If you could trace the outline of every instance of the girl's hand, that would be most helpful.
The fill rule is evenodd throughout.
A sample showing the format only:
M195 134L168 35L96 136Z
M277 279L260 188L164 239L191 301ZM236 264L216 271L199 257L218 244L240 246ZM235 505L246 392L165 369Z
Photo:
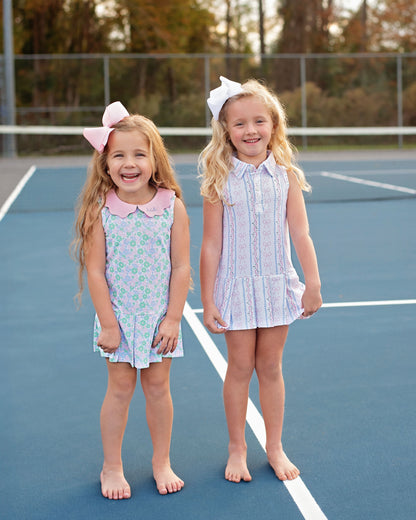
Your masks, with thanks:
M319 289L309 289L307 286L302 297L302 305L304 309L303 316L308 317L314 314L322 305L322 299L321 294Z
M160 323L157 335L156 335L152 345L152 349L159 345L157 352L159 354L165 355L169 353L173 353L177 346L179 335L179 328L180 322L166 317Z
M102 329L97 340L97 345L106 353L112 354L116 351L120 344L121 340L121 334L118 325L116 327L106 328L102 328Z
M225 330L228 326L223 320L219 311L215 305L213 305L208 307L204 308L203 321L206 328L212 333L216 334L220 334L225 332Z

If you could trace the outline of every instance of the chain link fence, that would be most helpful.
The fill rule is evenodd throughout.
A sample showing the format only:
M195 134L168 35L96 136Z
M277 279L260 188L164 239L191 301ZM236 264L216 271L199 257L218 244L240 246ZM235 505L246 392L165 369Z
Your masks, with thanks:
M95 126L99 124L104 107L112 101L119 100L132 112L139 112L151 118L159 127L190 128L189 135L169 135L164 139L170 147L183 150L199 149L205 144L207 136L193 135L192 128L209 127L210 117L206 104L209 90L218 86L220 74L240 82L252 77L263 80L278 94L286 108L290 127L295 128L292 139L296 146L390 145L394 146L415 145L416 135L400 133L400 127L416 127L416 53L361 54L287 54L283 55L195 54L82 54L60 55L16 55L14 61L15 71L16 125L21 126ZM78 136L48 135L46 140L44 136L16 133L18 154L41 153L76 153L90 151ZM341 132L330 135L312 135L311 129L321 128L372 127L388 129L380 135L347 135ZM3 62L0 58L0 95L2 123L5 107ZM396 131L389 134L389 127Z

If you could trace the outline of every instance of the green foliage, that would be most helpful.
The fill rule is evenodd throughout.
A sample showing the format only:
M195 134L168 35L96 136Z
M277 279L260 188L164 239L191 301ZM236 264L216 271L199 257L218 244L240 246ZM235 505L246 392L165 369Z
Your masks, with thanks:
M205 98L205 61L203 57L188 55L199 53L209 55L209 87L217 86L220 73L239 82L251 77L262 79L280 94L287 108L291 126L301 126L300 56L289 57L286 53L321 52L361 50L364 32L370 50L414 50L416 42L416 9L414 0L395 0L372 3L364 18L361 11L332 11L332 0L282 0L275 5L281 27L273 49L285 54L240 57L251 51L257 28L257 3L249 0L122 0L15 0L13 4L15 48L16 54L21 54L15 62L16 78L16 96L19 124L95 125L99 121L105 101L104 57L84 57L91 53L108 54L110 102L119 98L131 112L137 111L152 118L158 126L205 126L206 109ZM368 126L397 124L397 63L395 58L338 56L319 58L306 54L307 126ZM403 57L403 116L405 125L416 125L416 58ZM165 57L175 52L176 57Z
M403 124L407 126L416 126L416 82L405 89L403 97L404 98L403 103L403 109L404 115L403 120Z
M307 120L307 127L314 127L393 126L397 124L397 109L395 101L385 92L375 92L367 91L363 88L355 88L346 90L341 97L330 96L314 83L307 83L306 88ZM287 111L290 126L301 126L301 113L302 93L300 87L291 92L287 91L281 94L281 99ZM416 98L416 86L413 94ZM409 104L411 98L409 94Z
M13 3L15 52L25 54L36 54L84 52L107 52L111 48L108 44L108 32L109 26L106 20L98 17L96 11L98 0L19 0Z

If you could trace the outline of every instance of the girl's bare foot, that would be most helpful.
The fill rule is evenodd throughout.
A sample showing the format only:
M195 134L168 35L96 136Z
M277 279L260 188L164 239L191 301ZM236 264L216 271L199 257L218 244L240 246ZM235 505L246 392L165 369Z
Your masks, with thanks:
M239 483L241 479L247 482L251 481L252 478L250 474L247 466L246 457L246 451L242 452L230 452L227 464L225 471L225 479L231 482Z
M170 464L157 465L153 464L153 474L156 484L158 490L160 494L165 495L169 493L174 493L179 491L183 488L184 484L183 480L176 475L171 468Z
M267 454L269 462L275 473L278 478L283 481L288 480L292 480L298 477L300 473L298 469L288 458L282 449L279 449L272 452L268 452Z
M130 487L124 476L123 470L119 468L113 469L103 468L100 476L101 484L101 488L102 494L105 498L116 500L123 499L127 499L131 497L131 492Z

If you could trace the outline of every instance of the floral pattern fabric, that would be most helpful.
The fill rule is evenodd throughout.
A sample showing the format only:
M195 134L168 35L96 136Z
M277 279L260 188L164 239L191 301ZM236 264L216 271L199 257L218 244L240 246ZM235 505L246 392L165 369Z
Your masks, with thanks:
M157 348L151 346L160 324L167 311L171 270L170 249L171 228L173 221L175 195L173 191L159 188L153 200L142 206L136 206L122 202L112 190L107 197L105 206L102 210L102 220L106 241L106 277L109 288L111 302L119 324L122 339L119 348L112 354L107 354L96 344L101 329L98 317L95 317L94 332L94 349L113 362L127 362L139 369L148 367L150 363L162 361L162 357L183 357L182 337L180 333L177 347L174 352L164 356L157 354Z

